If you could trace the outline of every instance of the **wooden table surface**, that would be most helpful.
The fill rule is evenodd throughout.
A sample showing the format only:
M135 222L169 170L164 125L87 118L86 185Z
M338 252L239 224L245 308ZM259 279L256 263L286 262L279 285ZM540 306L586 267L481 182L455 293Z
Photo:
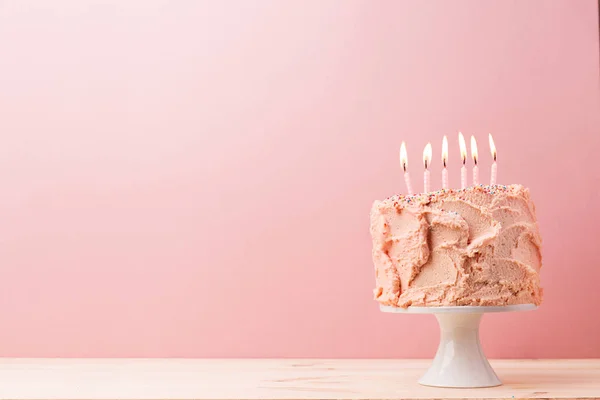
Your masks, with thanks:
M420 386L416 381L429 364L429 360L209 360L190 359L0 359L0 399L103 399L296 399L464 399L468 398L491 399L533 398L546 399L569 398L573 399L600 398L600 360L500 360L491 362L504 384L500 387L481 389L445 389Z

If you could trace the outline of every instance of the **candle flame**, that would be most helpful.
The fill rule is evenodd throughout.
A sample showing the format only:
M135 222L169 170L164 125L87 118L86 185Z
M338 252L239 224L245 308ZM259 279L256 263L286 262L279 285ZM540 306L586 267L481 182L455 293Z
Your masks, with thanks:
M430 164L432 157L432 147L431 143L428 143L425 147L423 154L423 160L425 168L426 169L428 169L428 167Z
M492 136L490 132L489 137L489 142L490 150L492 157L494 161L495 162L497 158L497 154L495 144Z
M474 136L471 136L471 152L473 160L475 165L477 165L478 159L478 157L477 144Z
M443 136L442 151L442 161L444 169L447 165L448 155L448 141L446 136Z
M400 163L405 173L407 170L408 163L407 158L407 152L405 142L402 142L400 150Z
M460 131L459 134L459 144L461 156L461 158L463 165L466 163L467 154L467 150L465 140L463 135Z

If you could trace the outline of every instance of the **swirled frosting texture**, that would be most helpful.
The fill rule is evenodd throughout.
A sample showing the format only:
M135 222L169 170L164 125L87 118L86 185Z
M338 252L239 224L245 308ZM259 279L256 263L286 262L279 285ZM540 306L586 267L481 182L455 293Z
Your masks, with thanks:
M382 304L405 308L409 306L456 306L465 305L484 306L541 303L542 295L539 280L539 272L542 264L540 235L535 215L535 208L530 198L528 190L520 185L476 186L461 190L445 190L412 196L395 196L372 204L370 229L373 242L373 258L376 274L375 299Z

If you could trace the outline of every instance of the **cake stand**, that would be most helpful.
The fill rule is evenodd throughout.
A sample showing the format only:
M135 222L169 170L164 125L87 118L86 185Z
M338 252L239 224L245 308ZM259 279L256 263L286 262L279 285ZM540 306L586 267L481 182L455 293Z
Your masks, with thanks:
M525 304L521 305L497 306L458 306L436 307L409 307L405 309L388 306L380 306L381 312L417 314L435 314L441 330L440 343L432 364L418 382L422 385L440 387L469 388L489 387L501 385L501 382L490 365L481 347L479 337L479 327L481 319L484 313L491 313L534 310L538 307L533 304Z

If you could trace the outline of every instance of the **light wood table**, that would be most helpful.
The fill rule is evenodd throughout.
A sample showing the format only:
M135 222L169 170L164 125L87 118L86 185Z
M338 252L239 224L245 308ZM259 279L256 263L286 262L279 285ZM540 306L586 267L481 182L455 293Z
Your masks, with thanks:
M429 365L429 360L213 360L176 359L0 359L0 399L100 399L104 400L119 399L292 399L460 399L475 398L482 399L515 398L564 399L600 398L600 360L500 360L491 362L504 384L500 387L481 389L445 389L420 386L416 381Z

